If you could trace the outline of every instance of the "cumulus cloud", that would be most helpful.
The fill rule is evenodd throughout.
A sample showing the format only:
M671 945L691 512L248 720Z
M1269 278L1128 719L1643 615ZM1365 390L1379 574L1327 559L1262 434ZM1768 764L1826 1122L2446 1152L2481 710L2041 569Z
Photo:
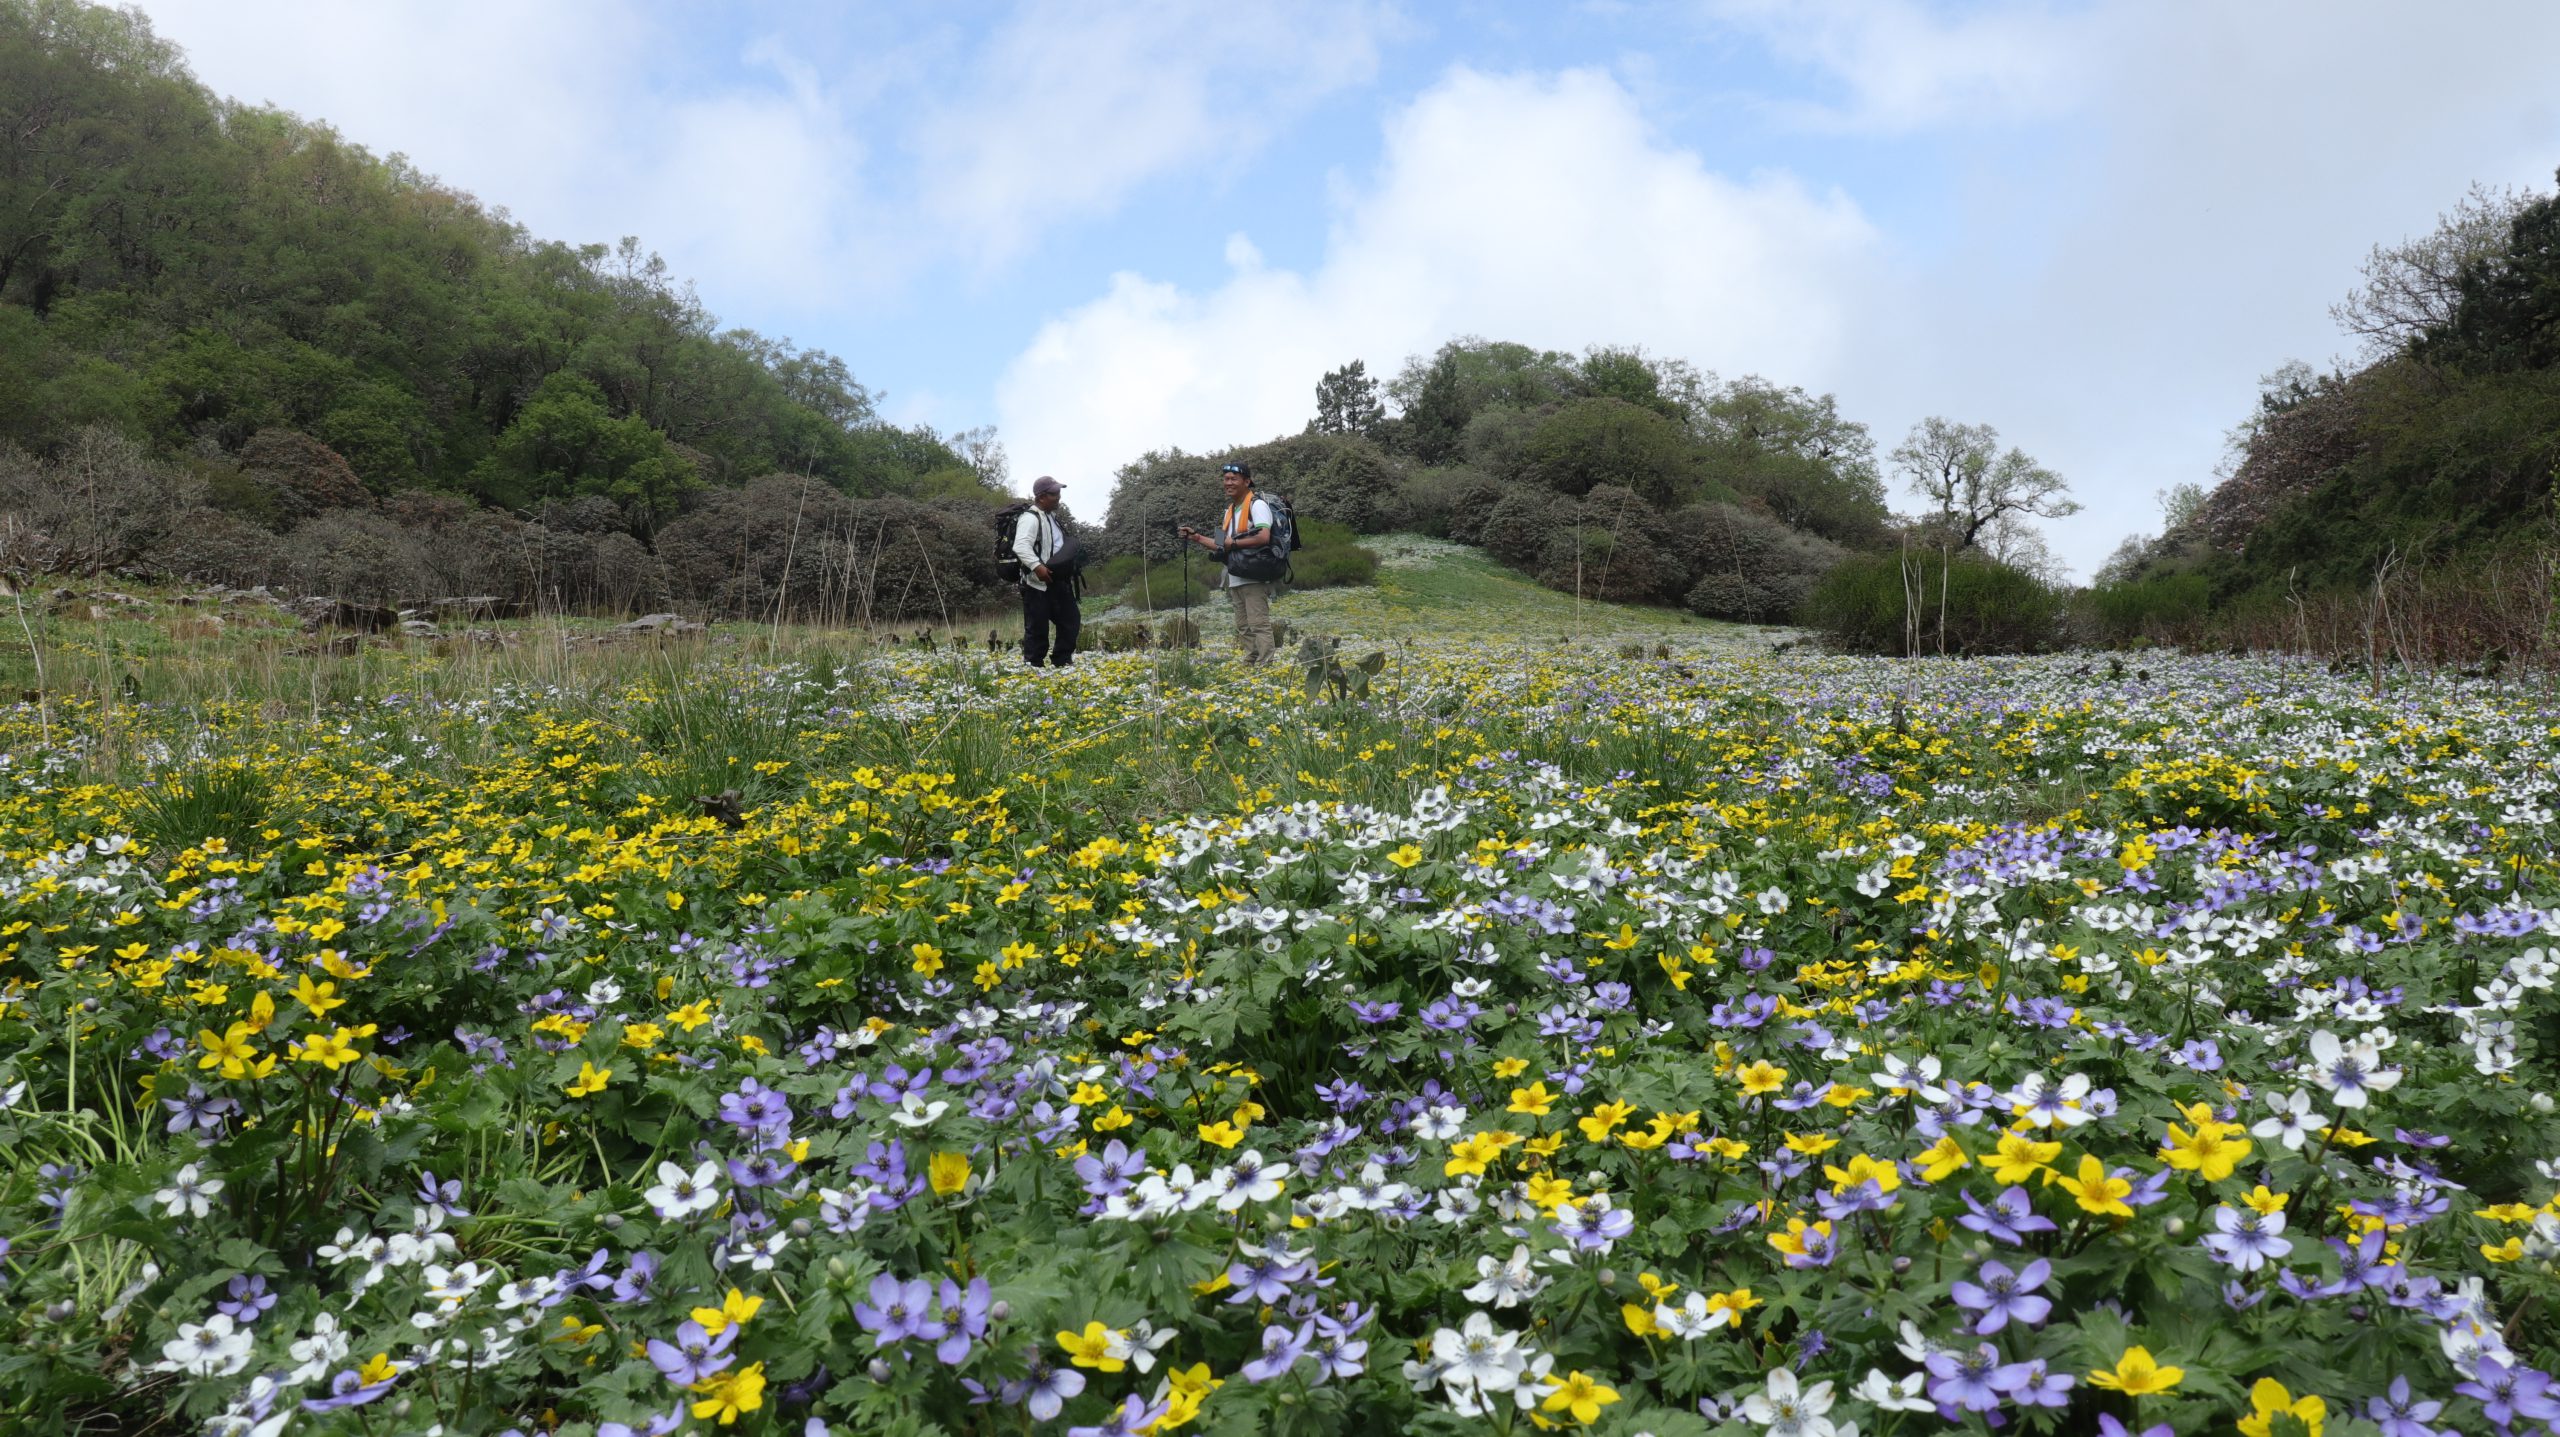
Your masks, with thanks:
M1202 165L1234 167L1324 97L1372 78L1383 38L1396 27L1388 10L1370 0L1333 0L1276 7L1196 0L1160 5L1107 7L1034 0L996 29L960 91L933 105L915 140L925 211L954 242L991 261L1014 256L1051 223L1105 213L1149 177Z
M1643 345L1711 366L1791 374L1829 369L1866 294L1879 240L1854 203L1777 174L1728 178L1652 132L1628 92L1604 72L1493 76L1457 68L1388 120L1375 179L1346 189L1320 261L1306 272L1266 267L1247 235L1229 239L1225 280L1201 292L1122 272L1102 296L1048 321L997 384L999 423L1025 466L1095 483L1144 451L1169 445L1206 449L1296 430L1312 410L1312 387L1323 371L1356 356L1383 370L1456 334L1476 333L1571 350L1598 339Z

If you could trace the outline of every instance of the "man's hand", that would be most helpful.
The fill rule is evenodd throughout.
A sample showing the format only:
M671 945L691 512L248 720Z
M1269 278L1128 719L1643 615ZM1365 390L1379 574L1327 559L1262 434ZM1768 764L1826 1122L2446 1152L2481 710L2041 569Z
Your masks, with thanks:
M1045 583L1052 578L1052 572L1049 566L1044 564L1034 565L1034 575Z

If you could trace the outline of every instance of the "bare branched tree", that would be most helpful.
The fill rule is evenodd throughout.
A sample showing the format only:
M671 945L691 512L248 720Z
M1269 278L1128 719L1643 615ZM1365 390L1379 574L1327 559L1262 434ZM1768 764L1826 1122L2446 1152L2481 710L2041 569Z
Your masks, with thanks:
M2068 497L2068 481L2015 447L2001 452L1997 431L1988 425L1964 425L1933 416L1917 425L1888 458L1916 495L1926 501L1951 553L1979 548L1993 525L2015 524L2030 518L2055 518L2078 512L2079 504Z
M2374 246L2362 267L2360 286L2331 308L2331 315L2344 331L2361 339L2366 360L2380 359L2452 317L2464 267L2503 250L2514 218L2538 197L2475 182L2429 233L2394 244Z

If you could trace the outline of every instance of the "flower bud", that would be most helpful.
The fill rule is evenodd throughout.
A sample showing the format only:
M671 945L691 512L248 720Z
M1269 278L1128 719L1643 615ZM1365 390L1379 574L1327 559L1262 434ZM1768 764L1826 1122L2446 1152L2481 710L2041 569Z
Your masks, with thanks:
M874 1358L868 1365L868 1374L874 1383L885 1383L890 1379L892 1372L889 1364L884 1359Z
M2182 1235L2186 1229L2186 1221L2183 1217L2171 1216L2164 1221L2164 1231L2168 1236L2175 1237Z
M2554 1099L2548 1093L2535 1093L2529 1101L2534 1113L2547 1115L2554 1111L2555 1104Z
M73 1317L76 1311L76 1305L72 1299L64 1298L47 1305L44 1311L45 1321L58 1323L67 1321Z
M1012 1311L1009 1301L999 1300L991 1304L989 1310L989 1317L992 1322L1003 1322L1010 1318Z
M790 1226L791 1235L795 1238L807 1238L813 1230L813 1226L809 1219L803 1217L794 1219Z
M609 1212L601 1216L600 1223L607 1231L618 1231L626 1222L622 1215L618 1213Z
M1897 1275L1907 1274L1912 1266L1912 1259L1907 1256L1897 1256L1892 1263L1892 1270Z
M1617 1279L1617 1275L1612 1268L1602 1267L1597 1274L1597 1279L1601 1286L1606 1287L1613 1286Z
M828 1257L826 1266L829 1277L841 1281L847 1274L850 1268L841 1255Z

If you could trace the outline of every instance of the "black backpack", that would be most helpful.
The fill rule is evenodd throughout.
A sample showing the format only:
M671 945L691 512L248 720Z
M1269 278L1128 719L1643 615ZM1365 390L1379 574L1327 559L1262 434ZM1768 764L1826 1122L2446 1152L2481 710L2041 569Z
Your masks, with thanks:
M1286 500L1272 493L1255 490L1255 496L1266 504L1272 515L1269 545L1230 551L1227 564L1228 571L1246 582L1270 582L1284 580L1291 574L1290 555L1299 547L1293 513Z
M1021 515L1037 510L1035 503L1024 502L1014 504L1001 511L994 520L996 551L993 570L1001 583L1015 584L1022 582L1024 572L1014 546L1016 528ZM1081 544L1071 529L1062 522L1059 526L1059 545L1046 561L1053 573L1073 578L1079 576L1083 561Z
M1011 584L1019 583L1022 577L1022 567L1014 547L1016 530L1020 516L1034 507L1030 502L1019 502L1002 509L994 519L995 552L993 570L999 582Z

